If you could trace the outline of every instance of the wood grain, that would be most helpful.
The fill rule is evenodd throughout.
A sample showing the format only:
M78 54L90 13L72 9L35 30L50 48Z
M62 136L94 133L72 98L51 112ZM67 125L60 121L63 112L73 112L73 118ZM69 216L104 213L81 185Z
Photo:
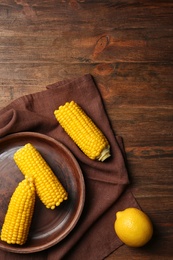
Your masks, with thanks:
M173 4L171 0L140 1L132 0L98 0L92 1L78 0L34 0L30 1L22 0L4 0L0 5L0 109L15 99L23 95L43 90L46 85L64 79L78 76L88 73L92 74L100 90L111 125L115 133L123 137L126 150L132 190L141 207L151 218L155 227L155 232L152 241L144 247L139 249L134 249L122 246L105 259L126 259L129 255L131 259L172 259L173 253L172 243L173 239L173 132L173 75L172 70L173 66Z

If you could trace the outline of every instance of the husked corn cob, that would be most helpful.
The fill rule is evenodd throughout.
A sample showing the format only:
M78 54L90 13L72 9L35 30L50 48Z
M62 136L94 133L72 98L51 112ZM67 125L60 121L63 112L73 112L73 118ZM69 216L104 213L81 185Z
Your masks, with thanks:
M68 196L67 192L64 188L51 169L41 155L32 144L28 143L23 147L21 148L14 154L14 159L17 165L23 174L26 175L33 177L36 189L36 191L40 199L47 208L49 208L53 209L57 206L59 206L62 201L67 200Z
M35 188L33 182L31 178L25 178L24 180L19 183L12 196L10 201L2 228L1 233L1 240L6 242L9 244L17 244L21 245L25 243L27 239L32 218L34 209L35 201L35 193L36 195Z
M56 118L67 133L73 140L78 146L90 159L95 160L103 161L110 156L110 146L106 138L103 134L94 123L86 114L79 105L72 101L70 102L66 102L65 105L59 107L59 109L54 111L54 114Z

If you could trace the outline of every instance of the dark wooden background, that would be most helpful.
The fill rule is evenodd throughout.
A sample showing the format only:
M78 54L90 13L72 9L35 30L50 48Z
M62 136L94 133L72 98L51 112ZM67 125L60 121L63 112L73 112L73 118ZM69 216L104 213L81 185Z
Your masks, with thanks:
M43 90L46 85L63 79L80 76L86 73L92 74L102 94L108 115L111 121L115 134L121 135L124 139L132 188L134 195L144 211L150 216L154 224L154 236L150 243L141 249L134 249L122 246L106 259L144 259L173 259L173 112L173 0L95 0L14 0L2 0L0 4L0 109L18 97L27 94Z

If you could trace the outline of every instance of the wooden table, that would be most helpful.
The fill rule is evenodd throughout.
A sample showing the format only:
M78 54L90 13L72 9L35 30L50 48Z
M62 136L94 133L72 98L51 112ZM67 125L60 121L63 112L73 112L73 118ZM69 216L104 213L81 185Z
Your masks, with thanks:
M46 85L68 78L80 76L87 73L92 74L102 94L108 115L111 121L114 133L123 137L126 148L131 185L134 195L142 208L151 218L154 224L154 235L152 241L144 247L139 249L133 249L123 245L106 259L145 259L172 259L173 255L173 2L169 0L156 0L152 1L146 0L119 0L99 0L95 1L81 0L34 0L30 1L22 0L5 0L0 2L0 109L15 99L23 95L43 90Z

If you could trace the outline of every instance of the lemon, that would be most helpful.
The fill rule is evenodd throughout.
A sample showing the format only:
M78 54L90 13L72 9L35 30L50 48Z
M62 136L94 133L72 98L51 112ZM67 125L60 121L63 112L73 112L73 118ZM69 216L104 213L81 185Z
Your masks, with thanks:
M127 245L133 247L140 247L146 244L151 238L153 234L153 226L151 221L147 215L142 211L136 208L127 208L126 210L120 211L116 213L116 219L114 224L114 228L117 235L120 239L123 242Z

